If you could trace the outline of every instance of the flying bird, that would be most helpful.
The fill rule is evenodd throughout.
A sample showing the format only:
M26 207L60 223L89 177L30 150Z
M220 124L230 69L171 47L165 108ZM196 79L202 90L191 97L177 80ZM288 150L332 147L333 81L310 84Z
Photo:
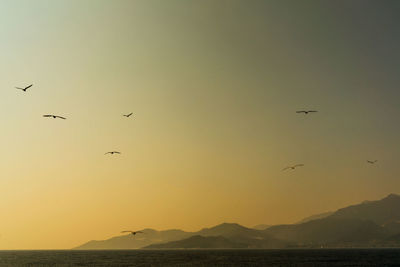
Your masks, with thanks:
M307 115L309 113L314 113L319 111L313 110L299 110L301 111L296 111L296 113L303 113Z
M289 169L294 170L295 168L304 166L304 164L296 164L298 165L291 166L285 167L287 168L282 169L282 171L288 170Z
M115 151L109 151L111 152L106 152L105 155L109 154L113 155L114 154L121 154L121 152Z
M372 161L368 160L367 159L367 163L372 164L374 164L378 161L376 160Z
M130 113L128 114L124 114L122 115L128 118L134 113Z
M120 233L132 233L130 234L135 235L139 233L144 233L141 231L123 231Z
M66 120L66 118L61 116L53 115L49 115L51 114L47 115L43 115L43 117L52 118L56 119L57 118L61 119Z
M30 88L34 85L32 84L23 88L19 87L14 87L17 89L21 90L25 92L28 91L26 90Z

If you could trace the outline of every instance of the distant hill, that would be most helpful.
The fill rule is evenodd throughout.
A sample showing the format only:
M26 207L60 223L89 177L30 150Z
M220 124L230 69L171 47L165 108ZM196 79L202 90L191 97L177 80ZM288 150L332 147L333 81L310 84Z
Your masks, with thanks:
M379 225L382 225L389 222L394 221L400 221L400 195L391 194L386 197L380 200L376 201L367 201L357 205L355 205L340 209L333 214L332 216L336 218L344 218L349 219L356 218L365 220L369 220Z
M185 249L192 248L190 249L201 248L247 248L246 244L237 243L221 236L210 236L206 237L198 235L196 235L186 239L162 244L155 244L145 247L145 249L162 249L169 248L167 249L176 248L180 248Z
M392 235L400 233L400 221L390 221L390 222L383 224L383 226L387 232L387 233Z
M243 244L247 244L247 248L281 248L286 246L288 242L283 242L262 231L245 227L235 223L224 223L211 228L205 228L195 234L203 236L221 236L230 240L236 243Z
M278 239L279 239L296 243L300 246L339 244L349 242L367 242L384 237L384 231L381 227L372 222L358 219L343 219L331 218L327 218L319 219L307 222L302 224L273 226L265 230L266 233Z
M256 238L260 237L261 233L257 230L249 228L247 228L236 223L224 223L211 228L205 228L196 233L197 234L203 236L213 236L234 237L251 237Z
M325 218L333 214L335 212L324 212L326 213L322 213L314 215L307 217L296 223L297 224L305 223L313 220Z
M102 240L98 241L94 240L88 242L75 248L76 249L84 250L103 249L136 249L144 247L154 243L159 243L173 241L183 239L193 235L193 234L189 232L185 232L181 230L174 230L158 231L151 229L142 229L143 234L138 234L134 236L130 234L121 235L106 240Z
M400 232L400 227L396 222L400 217L400 196L392 194L385 198L377 201L370 201L340 209L327 217L293 225L279 225L268 228L264 232L279 240L294 242L301 246L312 246L316 245L333 246L346 246L350 245L365 246L372 244L382 243L389 236Z
M258 248L281 248L286 246L286 242L282 242L261 231L244 227L238 224L232 223L224 223L211 228L205 228L197 232L186 232L179 230L156 231L151 229L147 229L143 230L144 234L139 234L135 236L131 235L125 235L111 238L106 240L98 241L90 241L82 245L75 248L76 249L84 250L101 249L136 249L146 247L148 247L153 244L165 247L176 248L177 244L181 244L187 246L197 246L201 247L201 244L195 245L195 241L209 243L214 248L227 248L226 244L232 244L233 248L241 247ZM190 239L182 243L177 243L173 241L185 240L192 236L213 237L220 237L217 239L209 238L211 239ZM221 237L227 240L222 241ZM155 248L154 246L150 248Z
M235 223L224 223L211 228L205 228L195 233L196 238L190 238L176 242L171 242L156 244L144 248L198 248L203 247L204 244L209 244L211 248L283 248L287 246L289 242L283 242L270 236L262 231L248 228ZM198 236L202 237L204 238L199 238ZM198 244L195 242L201 242Z
M118 236L104 241L91 241L76 248L77 249L127 249L148 248L152 249L161 248L277 248L300 247L383 247L387 246L400 247L400 196L392 194L378 201L365 201L359 204L340 209L333 213L327 213L311 216L296 224L270 226L263 230L245 227L235 223L225 223L209 228L205 228L197 232L187 232L180 230L157 231L150 229L143 230L144 234Z
M251 228L253 229L260 230L264 230L271 226L272 225L261 224L257 225Z

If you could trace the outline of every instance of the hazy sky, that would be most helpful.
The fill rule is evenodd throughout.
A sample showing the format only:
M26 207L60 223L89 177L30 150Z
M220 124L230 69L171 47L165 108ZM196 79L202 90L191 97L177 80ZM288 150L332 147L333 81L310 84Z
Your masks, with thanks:
M400 1L336 0L249 1L221 0L126 0L0 0L0 185L0 249L20 249L71 248L92 239L105 239L119 234L121 230L147 228L197 230L224 222L236 222L244 225L292 223L308 215L333 210L368 199L377 199L399 191L400 127L400 68L400 5ZM282 167L302 162L305 167L282 173ZM321 111L307 116L296 114L296 110L307 108ZM66 121L41 118L49 113L68 117ZM25 93L13 87L35 84ZM119 150L123 155L105 156L105 151ZM378 159L378 165L368 165L366 159ZM121 114L135 112L128 120Z

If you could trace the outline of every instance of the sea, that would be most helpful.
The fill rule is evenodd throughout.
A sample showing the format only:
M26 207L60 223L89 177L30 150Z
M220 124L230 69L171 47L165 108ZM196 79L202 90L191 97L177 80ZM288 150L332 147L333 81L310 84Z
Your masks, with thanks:
M80 251L76 250L26 251L0 251L0 266L71 266L324 266L400 266L400 249L296 249L274 250L227 250L223 249L207 250L190 250L112 250Z

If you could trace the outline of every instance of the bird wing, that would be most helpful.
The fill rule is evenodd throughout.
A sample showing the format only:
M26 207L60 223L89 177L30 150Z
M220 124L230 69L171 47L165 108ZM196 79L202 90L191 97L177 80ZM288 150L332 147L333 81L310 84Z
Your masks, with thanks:
M105 155L107 154L111 154L111 152L106 152Z
M66 120L65 119L67 118L60 116L56 116L58 118Z
M53 117L53 115L43 115L43 117Z
M134 113L130 113L130 114L127 115L130 116Z
M282 170L282 171L286 170L291 168L292 167L287 167L283 169Z
M296 113L305 113L307 111L296 111Z
M319 111L311 110L307 112L309 112L309 113L313 112L317 112Z
M296 165L292 166L294 167L300 167L305 165L303 164L298 164Z
M24 88L16 87L15 86L16 89L25 90Z
M113 153L121 154L121 152L115 151Z
M145 232L139 231L135 232L138 233L143 233Z
M126 232L131 233L134 231L121 231L121 233L128 233Z
M32 84L24 88L25 90L28 89L34 85Z

